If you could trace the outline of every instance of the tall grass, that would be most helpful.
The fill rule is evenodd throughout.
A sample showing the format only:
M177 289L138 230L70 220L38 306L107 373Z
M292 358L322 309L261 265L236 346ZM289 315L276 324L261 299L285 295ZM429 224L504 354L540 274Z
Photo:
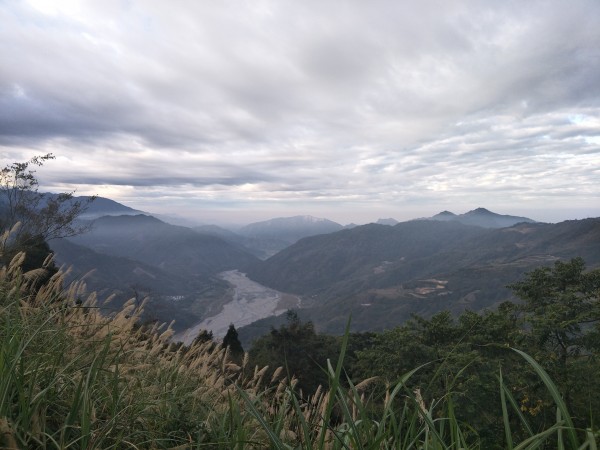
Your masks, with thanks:
M171 329L154 325L139 326L140 310L129 304L120 312L111 316L101 314L93 294L80 302L86 288L80 283L63 290L64 275L59 273L37 292L32 287L40 271L23 274L19 268L22 255L0 271L0 448L111 449L136 448L249 449L482 449L477 432L457 418L454 393L450 390L442 398L426 401L420 389L411 386L411 377L423 368L415 368L390 385L375 377L354 385L344 373L343 365L348 333L344 339L339 359L325 367L330 383L310 396L304 396L280 369L269 379L265 378L266 368L249 368L247 356L240 365L226 351L208 343L183 346L170 343ZM555 385L542 368L530 356L515 350L540 377L554 401L557 413L555 423L543 430L532 430L499 371L497 402L501 403L504 441L498 443L497 448L524 449L542 448L597 449L597 435L591 430L576 430ZM524 429L527 437L518 440Z
M367 395L368 388L379 380L371 378L355 386L350 379L342 380L342 365L348 337L346 333L337 365L328 364L329 389L317 393L306 400L302 400L302 394L286 388L284 401L279 401L276 408L263 397L252 398L239 388L239 392L250 412L265 430L272 448L281 449L299 448L304 449L474 449L489 448L490 442L482 443L475 429L457 419L453 392L449 391L441 398L426 404L420 390L410 388L411 377L425 366L418 367L405 374L394 384L387 386L384 399L375 399ZM545 429L535 432L504 382L500 369L497 401L502 405L502 419L505 429L504 439L492 444L496 448L508 448L513 450L550 448L565 449L597 449L598 431L576 429L558 389L544 370L534 359L520 350L512 349L538 374L555 403L556 421ZM518 417L518 430L511 429L511 417ZM519 441L516 436L522 436L522 430L526 430L527 436ZM450 380L449 386L453 386L456 380Z
M84 287L76 284L66 291L62 291L63 275L58 274L38 292L31 289L36 273L21 274L18 266L22 258L18 258L0 272L0 448L168 448L180 445L211 443L227 448L243 426L249 430L248 424L223 421L230 412L229 397L237 395L233 382L258 391L261 379L243 367L233 364L227 352L210 345L178 346L170 343L171 329L155 326L139 327L140 310L129 304L118 314L108 317L101 314L92 295L84 303L78 302Z

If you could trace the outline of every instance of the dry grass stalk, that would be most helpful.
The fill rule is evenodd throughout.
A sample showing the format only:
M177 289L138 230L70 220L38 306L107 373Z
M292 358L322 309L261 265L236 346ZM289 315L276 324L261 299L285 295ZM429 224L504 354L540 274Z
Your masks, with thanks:
M3 446L1 448L8 450L18 450L19 448L17 443L15 437L14 429L9 421L5 416L0 419L0 442Z

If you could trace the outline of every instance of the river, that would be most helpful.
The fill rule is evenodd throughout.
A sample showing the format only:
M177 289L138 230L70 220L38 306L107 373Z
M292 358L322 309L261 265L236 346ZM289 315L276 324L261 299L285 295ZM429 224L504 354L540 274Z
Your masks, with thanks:
M226 304L221 312L202 321L182 332L174 336L174 340L183 342L188 346L202 329L212 331L214 338L222 340L232 322L236 328L244 326L263 318L281 314L291 308L300 307L300 298L279 292L248 279L246 275L236 270L219 273L220 278L230 283L234 289L233 300Z

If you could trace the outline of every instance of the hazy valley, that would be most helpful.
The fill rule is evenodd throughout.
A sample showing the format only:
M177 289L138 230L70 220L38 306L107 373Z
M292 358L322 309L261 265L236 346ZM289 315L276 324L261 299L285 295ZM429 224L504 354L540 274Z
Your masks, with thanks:
M400 325L415 314L427 317L445 309L457 315L465 310L482 311L514 298L506 287L534 268L578 256L582 256L591 269L600 265L600 219L569 221L556 224L537 223L525 217L499 215L482 208L458 215L446 211L432 217L403 222L387 219L367 225L346 227L331 221L307 216L280 218L248 225L236 232L212 225L189 227L173 225L105 199L101 199L87 211L86 220L93 219L91 231L75 237L51 242L58 263L72 267L70 279L75 280L84 276L89 289L98 291L100 299L117 294L110 307L116 308L129 298L148 299L146 319L167 322L175 319L175 329L181 333L188 329L211 328L212 317L215 335L223 335L223 320L236 326L245 345L283 322L282 307L260 307L255 320L249 321L247 315L226 314L235 304L240 288L227 281L226 273L246 273L249 281L263 285L265 301L274 293L299 300L286 303L286 308L295 308L303 320L311 320L321 332L340 334L350 315L354 331L379 331Z

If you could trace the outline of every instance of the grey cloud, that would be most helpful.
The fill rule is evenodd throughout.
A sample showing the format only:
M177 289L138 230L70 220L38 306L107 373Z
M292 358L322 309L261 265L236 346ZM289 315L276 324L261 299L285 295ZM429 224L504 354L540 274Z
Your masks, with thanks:
M242 201L250 194L236 187L246 185L254 200L262 196L273 200L350 198L376 202L433 201L434 196L489 198L489 192L507 193L543 196L562 191L571 196L568 186L573 177L593 195L599 174L589 168L600 161L595 137L600 136L600 50L599 3L593 0L504 2L482 6L477 1L408 3L382 0L368 3L334 2L186 2L175 5L157 1L83 3L54 15L34 10L26 2L0 5L0 58L16 63L0 66L0 151L8 156L48 150L80 162L75 175L54 167L48 177L54 182L147 187L158 185L174 189L211 187L215 194ZM580 124L568 121L577 114L591 119ZM551 173L556 189L542 176Z

